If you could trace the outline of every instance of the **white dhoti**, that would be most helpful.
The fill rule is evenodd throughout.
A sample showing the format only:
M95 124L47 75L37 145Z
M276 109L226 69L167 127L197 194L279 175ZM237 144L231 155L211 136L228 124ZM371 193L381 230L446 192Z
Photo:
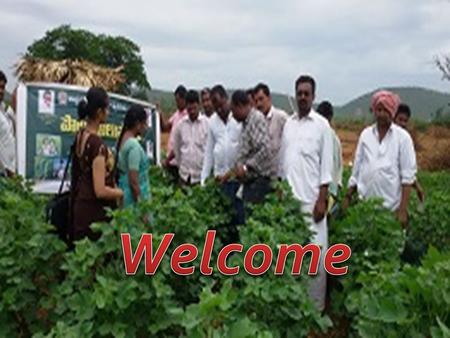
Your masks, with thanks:
M318 244L321 248L321 253L318 270L318 274L315 276L310 276L309 295L316 305L317 308L321 311L325 308L325 304L327 283L327 275L324 266L324 259L328 246L328 240L327 217L325 216L320 222L316 223L313 221L312 214L314 209L314 205L302 205L301 211L312 216L305 216L305 220L313 234L311 240L311 244Z

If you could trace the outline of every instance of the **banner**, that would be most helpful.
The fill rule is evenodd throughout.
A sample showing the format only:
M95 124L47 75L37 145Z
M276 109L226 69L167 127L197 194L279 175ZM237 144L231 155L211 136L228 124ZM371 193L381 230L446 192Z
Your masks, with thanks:
M84 98L89 88L51 83L28 83L19 85L17 96L17 139L18 173L24 177L35 182L34 191L41 193L57 193L70 152L70 147L78 130L86 125L86 121L78 121L77 104ZM140 104L147 110L149 118L149 128L146 135L142 140L142 144L152 164L159 164L160 156L160 134L158 114L152 104L115 94L109 93L110 101L108 122L100 126L99 134L107 145L111 148L114 154L116 143L121 131L123 121L128 108L133 104ZM70 171L65 186L66 190L70 179Z

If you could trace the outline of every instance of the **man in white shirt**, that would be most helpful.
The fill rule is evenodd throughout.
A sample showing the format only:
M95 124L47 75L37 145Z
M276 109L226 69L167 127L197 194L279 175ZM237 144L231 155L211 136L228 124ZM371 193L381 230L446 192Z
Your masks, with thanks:
M202 169L206 145L208 130L208 118L200 113L200 103L199 94L193 90L189 90L186 95L187 112L188 116L184 117L176 126L174 132L174 148L175 159L179 168L179 176L182 184L187 185L194 185L200 183Z
M407 104L403 103L401 104L400 104L398 108L395 116L394 123L395 123L405 130L411 135L413 142L414 145L415 143L414 134L412 134L408 128L408 123L411 117L411 110L410 108ZM413 188L416 192L419 200L422 205L424 202L425 196L424 191L421 185L417 179L413 186Z
M396 94L386 91L380 91L373 95L371 106L372 111L375 115L376 123L368 127L361 133L356 150L354 164L349 182L349 189L344 204L344 208L348 207L353 194L357 191L362 198L378 197L383 199L383 205L390 210L395 211L399 220L405 227L407 223L407 211L411 189L416 179L416 157L413 142L408 132L393 123L394 117L400 103L400 99Z
M207 117L209 118L213 115L214 111L214 108L212 104L211 97L211 93L210 89L206 87L207 88L202 89L200 96L201 96L202 113Z
M308 215L305 219L313 233L311 242L321 246L322 252L319 268L318 275L311 279L309 293L319 310L324 310L326 291L326 274L323 264L323 258L328 246L328 237L326 213L327 209L328 187L332 180L332 167L333 163L332 152L332 141L331 130L327 120L314 111L312 107L315 96L315 80L309 76L300 76L295 85L298 112L288 118L283 131L280 156L281 156L280 176L286 178L292 188L294 195L301 203L301 211Z
M342 148L340 140L337 134L332 127L333 145L333 161L332 182L329 187L329 192L332 197L336 200L338 196L339 191L342 186L343 167L342 152ZM330 125L331 128L331 125L334 113L332 104L328 101L324 101L319 104L317 108L317 112L325 118L326 118Z
M281 140L284 126L288 117L287 113L280 109L275 108L272 103L271 93L269 87L263 83L259 83L254 90L254 97L257 109L263 113L268 123L269 143L270 151L272 155L271 173L272 179L277 176L280 163L279 162L279 153L281 144Z
M241 124L236 121L232 116L229 102L228 95L222 85L216 85L211 92L211 97L216 113L212 115L209 121L209 126L204 163L201 178L203 183L208 178L213 170L213 174L217 181L221 181L222 177L231 169L234 167L237 157L242 129Z
M234 119L231 113L230 104L227 92L222 85L216 85L211 90L211 99L216 112L212 116L209 121L209 128L207 140L206 149L201 178L203 184L210 175L212 169L215 180L222 185L222 189L224 193L230 200L235 211L229 226L229 232L227 240L231 243L235 243L239 238L236 226L244 223L244 207L242 199L235 197L241 184L236 180L227 180L226 177L228 172L235 167L238 154L242 130L242 125Z
M4 175L10 177L16 173L16 151L15 128L15 122L14 113L11 108L7 109L3 101L7 82L7 79L4 73L0 70L0 175ZM15 100L15 97L11 98Z

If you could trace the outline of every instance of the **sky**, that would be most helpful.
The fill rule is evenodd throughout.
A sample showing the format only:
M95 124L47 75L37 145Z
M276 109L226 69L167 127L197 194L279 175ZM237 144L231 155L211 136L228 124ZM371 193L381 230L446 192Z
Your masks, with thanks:
M14 87L13 66L31 43L44 36L45 32L62 24L68 24L98 33L127 36L140 46L148 78L153 88L173 90L179 83L194 89L221 83L230 88L248 88L261 81L267 83L273 91L293 95L295 79L302 74L311 74L317 81L317 99L328 99L337 104L342 104L369 91L382 87L403 86L417 86L450 92L450 82L444 80L432 61L437 56L450 53L450 0L380 0L374 1L350 0L300 0L258 1L242 0L214 1L198 0L172 1L128 0L124 1L100 0L27 0L0 0L0 26L1 32L0 67L10 78L8 88Z

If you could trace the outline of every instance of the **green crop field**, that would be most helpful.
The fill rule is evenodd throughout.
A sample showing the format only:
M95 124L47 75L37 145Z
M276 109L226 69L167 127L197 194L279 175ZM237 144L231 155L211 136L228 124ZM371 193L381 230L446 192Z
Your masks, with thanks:
M193 264L198 267L207 229L217 229L217 235L211 261L215 262L223 240L230 209L214 185L184 190L174 187L157 167L151 169L152 200L141 203L137 208L113 211L113 222L94 226L103 236L96 242L85 240L78 242L74 251L68 251L44 220L45 197L35 195L19 181L0 180L0 337L304 337L308 336L321 337L450 337L450 172L420 173L419 178L426 192L425 209L418 208L416 196L412 196L409 228L405 233L392 214L381 207L378 201L360 202L329 222L330 243L346 243L352 248L348 275L329 278L329 302L325 314L319 313L308 298L306 288L310 278L304 273L300 276L290 275L290 260L283 276L273 275L274 263L266 275L254 277L244 273L231 277L222 276L215 268L211 276L200 275L198 269L189 277L180 277L170 270L170 253L180 243L194 243L200 248L199 257ZM275 249L280 242L306 244L311 234L298 212L299 207L285 184L278 184L276 191L252 211L246 226L240 228L240 238L245 250L255 243L264 243ZM175 233L175 237L155 276L146 276L142 265L135 276L125 276L120 236L121 232L130 232L134 248L142 233L152 233L156 246L165 233ZM243 267L243 255L235 254L229 258L229 265ZM150 213L150 223L146 225L142 220Z

